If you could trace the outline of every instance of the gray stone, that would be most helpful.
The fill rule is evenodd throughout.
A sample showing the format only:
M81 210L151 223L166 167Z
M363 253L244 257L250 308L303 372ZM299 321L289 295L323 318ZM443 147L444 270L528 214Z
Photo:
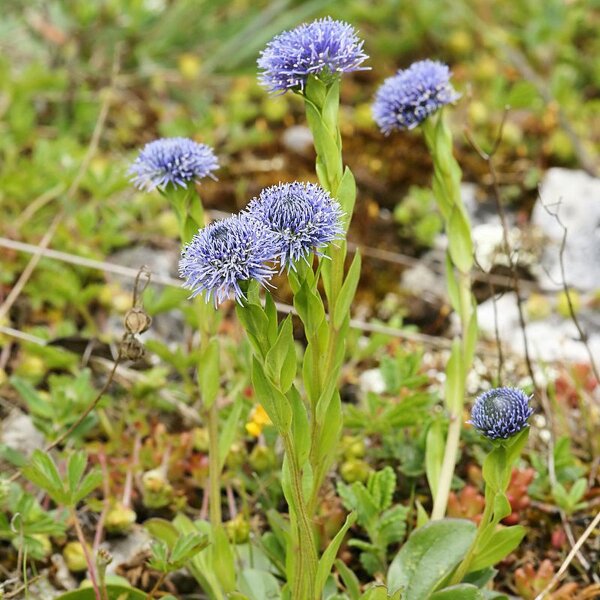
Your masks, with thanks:
M149 533L143 527L135 526L127 536L121 538L108 540L103 545L109 552L113 558L112 562L107 566L107 574L114 574L119 565L129 562L138 554L149 549L152 539Z
M530 355L533 361L560 361L567 362L588 363L589 359L585 347L580 341L575 325L570 319L565 319L557 315L552 315L546 319L533 321L526 324L526 330ZM515 293L507 293L496 300L499 336L503 345L520 355L524 357L524 343L519 318ZM478 319L480 331L492 340L495 336L493 299L491 298L478 306ZM600 356L600 334L596 331L588 331L589 338L588 342L594 356Z
M36 429L30 416L17 409L13 409L0 425L0 442L12 449L27 456L31 455L33 451L44 447L44 437L41 432Z
M557 213L567 230L567 241L564 257L567 284L581 290L588 291L600 288L600 179L591 177L587 173L559 168L553 168L546 173L540 189L540 196L534 208L532 216L532 224L541 229L548 241L543 253L542 264L538 277L541 285L547 289L557 289L562 286L559 259L560 246L563 235L563 229L551 213Z
M313 154L313 137L308 127L302 125L298 125L287 128L283 133L282 138L282 143L287 150L303 156L307 156Z

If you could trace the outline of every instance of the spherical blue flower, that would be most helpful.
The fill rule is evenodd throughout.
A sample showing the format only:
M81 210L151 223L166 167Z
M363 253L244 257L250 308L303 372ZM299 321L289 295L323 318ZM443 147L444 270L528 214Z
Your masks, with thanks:
M342 217L343 213L339 203L331 198L328 192L316 184L297 182L283 183L264 189L257 198L252 199L246 209L247 213L274 233L278 248L277 254L282 271L284 267L295 269L294 263L301 259L307 260L309 254L343 235Z
M454 102L460 97L453 88L450 82L451 73L448 67L442 63L430 60L423 60L412 64L408 69L398 71L396 75L386 79L377 91L375 100L372 108L373 116L383 133L388 134L394 130L413 129L444 105Z
M241 214L213 223L199 230L190 243L183 249L179 267L180 277L187 279L183 286L192 290L192 298L204 291L207 303L212 297L216 306L232 296L241 303L245 296L240 282L255 280L265 287L274 273L274 268L268 264L274 262L278 249L275 237L269 230L246 215Z
M472 409L470 423L486 437L493 440L509 438L528 426L527 422L533 411L529 404L530 398L521 389L502 387L490 390L478 396Z
M168 185L186 187L191 182L195 182L207 176L212 176L212 172L219 167L218 161L211 147L186 138L176 137L159 139L146 144L130 168L129 173L132 177L132 181L137 188L148 191L156 189L164 190Z
M259 82L270 91L303 90L309 75L332 77L342 73L364 69L359 66L369 57L363 52L363 41L358 38L356 30L348 23L334 20L329 17L300 25L292 30L283 32L271 40L261 54L257 62L260 70Z

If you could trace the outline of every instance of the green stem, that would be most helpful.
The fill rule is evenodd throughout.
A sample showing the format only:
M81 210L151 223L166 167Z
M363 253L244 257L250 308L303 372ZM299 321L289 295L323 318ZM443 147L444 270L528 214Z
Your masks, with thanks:
M458 398L454 398L450 404L455 408L449 412L449 425L443 460L431 517L434 520L442 519L445 515L459 448L462 423L462 416L464 405L464 396L462 395ZM463 358L464 376L465 380L470 365L467 364L466 357L465 341L467 340L469 323L471 316L471 288L469 274L459 273L458 283L461 308L460 315L462 332L461 347Z
M292 495L291 504L290 516L296 531L297 548L292 549L295 553L294 563L295 567L291 584L292 590L292 600L319 600L315 595L314 586L316 579L318 561L313 529L304 498L302 483L302 474L298 464L297 458L292 440L289 434L283 434L284 447L290 470Z
M216 400L206 412L208 427L209 459L209 500L210 518L211 526L214 532L221 525L222 518L221 511L221 500L220 471L218 427L219 425L219 419Z
M444 122L443 111L435 118L429 118L422 124L425 140L434 162L434 191L440 211L445 221L445 225L448 236L461 234L469 239L462 240L471 244L470 229L466 232L449 230L453 212L458 210L464 213L460 189L461 171L453 155L451 132ZM439 480L432 513L432 520L442 519L445 515L459 448L464 402L464 392L456 398L445 398L450 409L449 426ZM456 282L458 290L458 311L461 322L461 357L462 383L459 388L464 391L468 372L471 366L471 350L469 346L469 329L473 312L473 304L470 273L456 268L458 275ZM448 279L453 280L455 274L451 272ZM454 281L449 281L448 286L452 285Z
M486 528L490 525L492 517L494 503L492 494L486 494L487 497L483 515L478 528L476 536L465 557L455 572L449 584L450 585L454 585L459 584L467 573L474 556L476 554L480 540Z
M339 81L334 82L328 86L313 79L307 87L305 98L308 124L312 132L317 153L317 171L321 184L333 198L337 198L338 189L344 173L340 131L338 120L339 90ZM339 370L334 369L336 349L345 342L340 336L340 329L334 326L333 314L344 280L344 270L346 255L346 244L344 240L331 245L327 252L329 265L323 264L323 270L328 272L329 284L325 286L329 312L327 345L324 359L315 352L312 374L317 384L315 388L321 391L325 389L327 380L339 378ZM314 400L312 404L310 461L313 468L314 483L308 507L309 514L314 514L318 495L327 468L319 468L319 445L323 424L318 421L316 414L316 404ZM349 226L352 214L346 215L346 225ZM317 342L314 349L319 347Z

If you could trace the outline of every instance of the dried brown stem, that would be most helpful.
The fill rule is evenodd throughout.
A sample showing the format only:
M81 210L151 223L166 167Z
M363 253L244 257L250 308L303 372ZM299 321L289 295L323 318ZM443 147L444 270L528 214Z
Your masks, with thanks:
M497 136L492 147L492 150L488 153L483 150L476 141L468 129L465 130L465 134L468 141L480 157L486 162L492 181L492 185L493 195L502 226L503 234L503 244L512 278L513 288L515 293L518 311L520 327L522 332L526 365L535 391L539 390L538 389L531 359L526 329L526 325L522 303L520 281L512 257L509 236L509 230L505 211L503 207L497 172L495 167L494 156L501 142L504 126L508 114L509 108L507 107L504 112Z

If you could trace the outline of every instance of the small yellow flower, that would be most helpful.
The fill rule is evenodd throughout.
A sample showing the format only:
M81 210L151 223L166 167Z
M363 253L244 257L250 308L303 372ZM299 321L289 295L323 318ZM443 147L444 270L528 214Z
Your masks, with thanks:
M264 426L272 424L271 420L261 404L257 404L251 412L249 421L245 425L247 433L257 438L262 432Z

